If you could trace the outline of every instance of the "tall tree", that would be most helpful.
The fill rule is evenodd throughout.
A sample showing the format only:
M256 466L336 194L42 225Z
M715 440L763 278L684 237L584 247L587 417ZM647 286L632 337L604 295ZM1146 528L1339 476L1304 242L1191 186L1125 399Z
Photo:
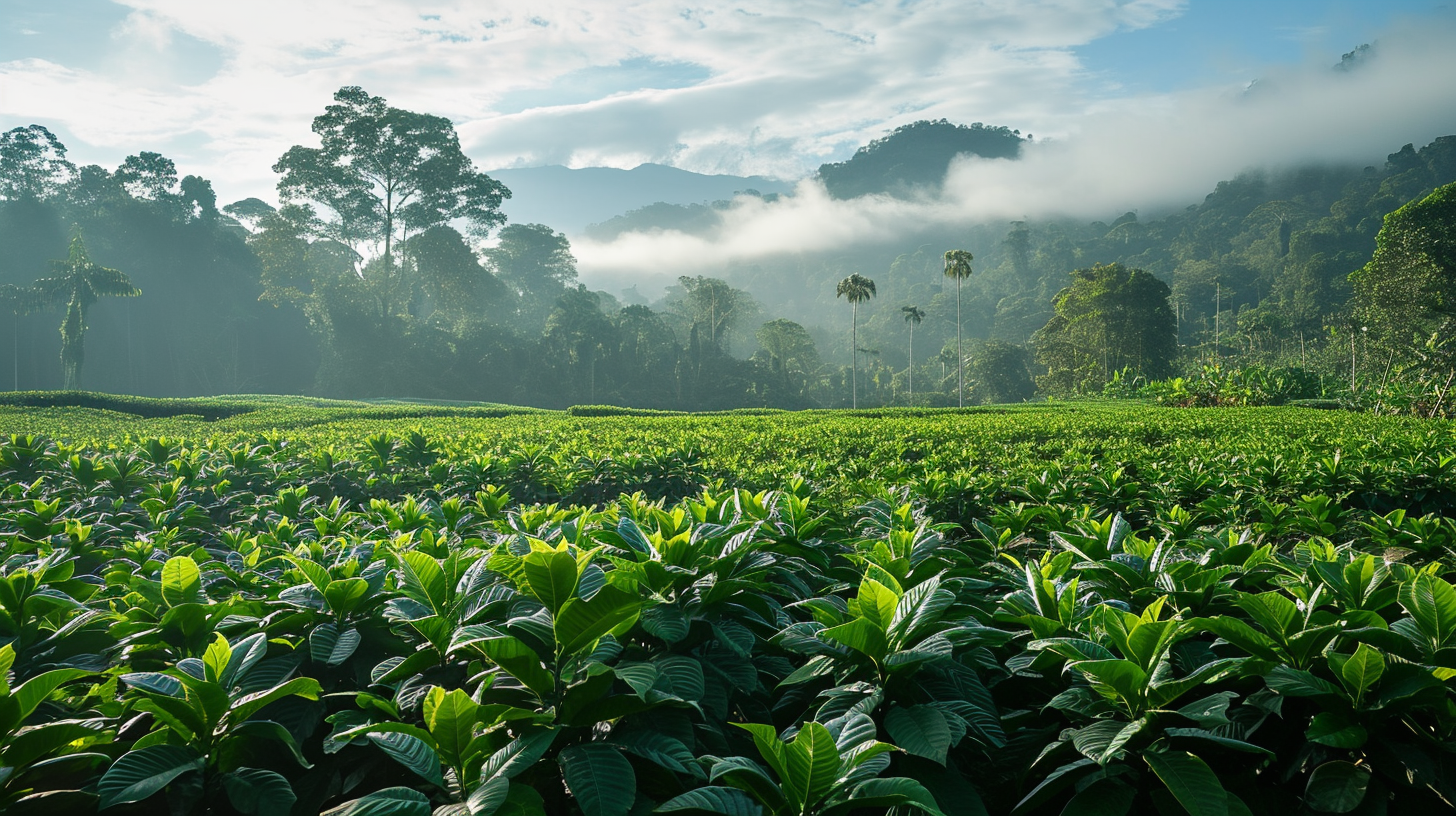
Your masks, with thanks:
M693 324L706 326L709 345L719 348L724 334L736 321L742 308L751 304L751 300L745 292L734 288L723 280L699 275L695 277L681 276L679 281L687 296L687 305L692 313Z
M7 200L28 199L44 200L53 196L76 175L76 168L66 157L67 151L64 145L43 126L34 124L15 128L0 135L0 197Z
M495 274L519 299L519 329L539 332L558 299L575 285L577 277L576 262L566 235L541 224L510 224L500 231L498 244L483 253L493 267Z
M852 341L851 345L852 379L852 408L857 408L857 307L862 302L866 302L877 294L874 281L856 273L854 273L839 282L836 289L836 296L846 298L852 305Z
M1377 338L1395 348L1409 350L1434 336L1439 340L1456 337L1456 184L1448 184L1388 215L1378 235L1376 251L1367 265L1350 276L1354 289L1357 316Z
M957 407L964 407L964 368L962 342L961 292L963 279L971 277L973 254L965 250L950 250L944 254L945 266L944 275L956 280L956 342L957 364Z
M1170 375L1176 350L1175 318L1169 303L1170 287L1146 271L1114 263L1073 271L1071 285L1061 290L1053 300L1055 312L1050 321L1031 338L1037 361L1048 368L1042 384L1050 391L1082 391L1101 388L1115 372L1128 367L1151 379Z
M506 220L499 206L511 194L502 184L476 169L461 149L452 124L447 118L389 107L383 98L371 96L358 86L342 87L324 113L313 120L312 130L320 137L320 148L292 146L272 169L282 175L278 187L282 200L307 205L313 217L309 225L319 234L347 244L359 252L362 246L382 244L386 270L394 268L393 249L398 240L433 226L456 222L481 237Z
M921 323L926 315L924 311L913 305L901 307L905 322L910 326L908 380L909 401L913 404L913 378L914 358L913 354L914 342L914 328Z
M64 390L80 389L87 310L102 297L130 297L140 295L141 291L133 286L126 275L114 269L99 266L91 262L79 230L71 241L67 260L52 261L53 276L36 281L34 288L38 299L45 304L66 305L66 315L60 328L62 340L61 354Z

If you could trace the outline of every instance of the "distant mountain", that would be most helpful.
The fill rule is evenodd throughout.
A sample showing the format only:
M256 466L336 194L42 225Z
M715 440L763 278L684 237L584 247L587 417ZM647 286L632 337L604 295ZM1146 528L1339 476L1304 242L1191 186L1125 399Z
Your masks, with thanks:
M705 175L657 164L644 164L630 170L611 168L569 168L557 165L540 167L493 170L489 175L505 184L512 192L512 197L501 207L512 223L541 223L572 235L581 234L585 227L659 202L676 205L693 205L728 199L738 192L752 190L763 194L790 193L793 184L759 176Z
M922 120L897 128L889 134L860 148L848 161L822 165L817 173L832 197L843 199L878 193L902 197L913 195L918 190L938 192L951 162L956 155L967 154L988 158L1018 158L1023 140L1020 131L980 124L958 125L943 119L936 121Z

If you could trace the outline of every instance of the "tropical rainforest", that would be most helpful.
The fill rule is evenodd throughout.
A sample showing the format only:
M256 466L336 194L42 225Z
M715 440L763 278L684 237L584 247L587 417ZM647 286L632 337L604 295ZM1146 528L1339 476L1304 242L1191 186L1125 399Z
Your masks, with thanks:
M1380 167L1312 166L1244 173L1184 210L1085 223L1063 219L990 224L915 236L916 247L883 245L724 264L715 275L684 275L657 297L592 290L580 282L569 238L549 225L507 223L499 208L511 191L471 165L446 118L396 108L358 88L343 88L313 123L320 147L292 147L276 163L280 207L253 198L221 205L208 180L181 172L167 157L142 150L113 169L68 162L65 146L40 125L16 128L0 137L0 291L11 329L0 333L0 367L11 390L78 388L156 396L285 393L345 398L408 397L558 407L590 403L677 410L976 404L1072 394L1137 391L1180 403L1347 398L1426 411L1449 410L1451 347L1441 298L1450 284L1450 184L1456 180L1456 136L1396 149ZM832 197L913 196L935 192L956 155L1014 160L1028 137L1002 127L941 122L905 125L817 174ZM590 228L597 238L648 230L713 231L730 201L687 206L657 204ZM871 282L870 292L848 300L835 294L852 274ZM966 253L964 274L947 275L946 251ZM1419 322L1403 321L1408 303L1426 304Z

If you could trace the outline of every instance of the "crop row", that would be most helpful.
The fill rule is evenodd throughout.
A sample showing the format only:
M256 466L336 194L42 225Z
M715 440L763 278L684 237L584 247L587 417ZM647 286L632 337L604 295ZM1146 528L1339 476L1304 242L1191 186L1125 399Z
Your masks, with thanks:
M413 420L414 433L367 418L264 433L214 422L214 438L67 436L99 445L20 435L0 444L0 663L0 809L23 812L388 814L873 813L889 810L952 814L1440 812L1455 802L1456 589L1451 588L1453 463L1443 426L1303 411L1197 413L1140 410L994 414L572 419L559 416Z

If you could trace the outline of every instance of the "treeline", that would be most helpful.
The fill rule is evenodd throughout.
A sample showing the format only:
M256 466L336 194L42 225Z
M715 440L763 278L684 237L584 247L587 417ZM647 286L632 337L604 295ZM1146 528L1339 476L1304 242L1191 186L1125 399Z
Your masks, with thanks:
M1449 360L1443 346L1425 352L1353 299L1349 274L1370 262L1385 215L1456 179L1456 136L1401 149L1380 168L1320 167L1246 174L1222 184L1198 206L1147 221L1130 212L1112 223L1024 222L915 237L919 250L867 246L849 255L768 259L679 280L658 299L590 290L580 283L567 236L541 224L506 224L499 205L511 192L470 165L448 119L396 109L357 88L344 88L314 124L320 147L293 147L278 161L280 208L253 198L220 206L210 184L155 153L138 153L113 170L69 163L64 146L41 126L17 128L0 137L0 311L12 319L0 338L0 382L23 391L60 388L65 301L35 297L37 280L56 277L78 244L96 266L119 271L142 295L88 304L82 388L155 396L290 392L344 398L403 397L504 402L545 407L607 404L667 410L1000 402L1116 388L1129 379L1165 378L1215 367L1296 367L1329 380L1388 381L1424 360ZM908 158L924 148L936 165L962 142L1015 154L1022 137L1011 130L939 123L908 125L820 175L844 175L883 187L887 168L928 165ZM856 273L876 283L875 295L848 304L835 295L838 282ZM947 279L944 252L966 249L970 273Z

